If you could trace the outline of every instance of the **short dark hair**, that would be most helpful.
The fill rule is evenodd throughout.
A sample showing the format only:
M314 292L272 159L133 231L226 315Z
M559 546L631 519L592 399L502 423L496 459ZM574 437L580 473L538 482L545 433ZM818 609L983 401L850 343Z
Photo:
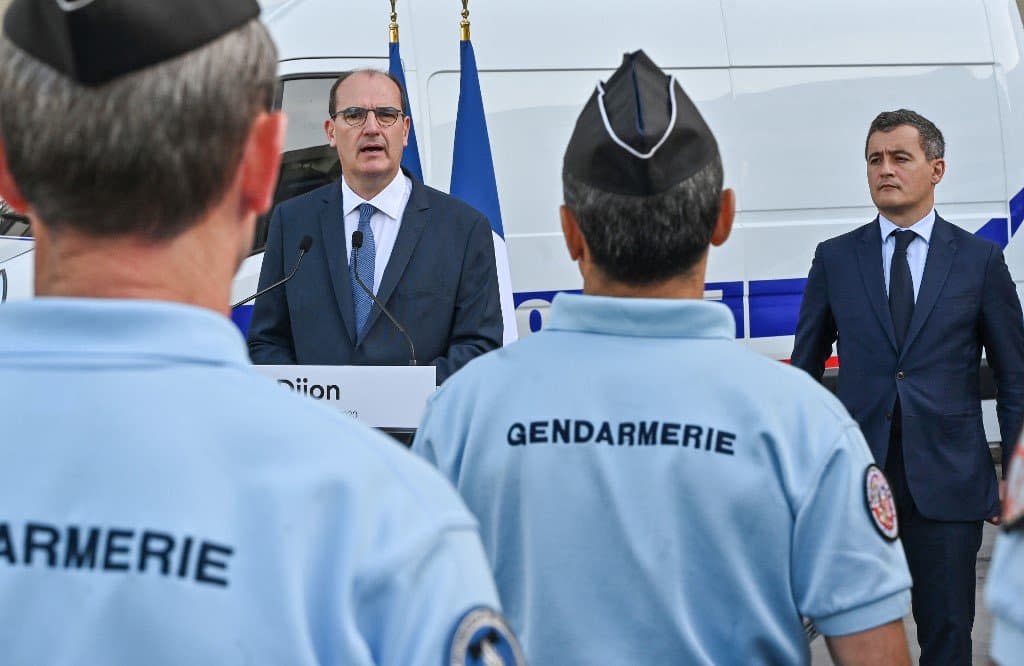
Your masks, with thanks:
M575 215L596 264L608 277L624 284L642 286L685 274L694 267L707 250L719 216L723 183L723 170L720 156L715 156L714 160L690 177L663 193L647 197L607 193L580 181L567 174L563 174L563 192L566 205Z
M383 71L370 68L351 70L343 73L335 80L330 89L330 94L328 106L329 113L329 117L333 118L337 110L336 105L336 90L344 80L355 74L379 75L388 78L395 84L398 89L400 94L401 110L404 111L408 106L405 89L401 82L395 77L388 72Z
M918 130L920 145L928 160L943 158L945 146L943 135L934 123L914 111L906 109L899 109L894 111L882 112L873 120L869 128L865 144L865 157L867 157L867 147L871 137L876 131L889 132L900 126L904 125L913 127Z
M0 39L0 133L3 137L8 163L17 185L44 223L55 230L67 226L92 236L138 235L155 240L171 239L194 225L224 194L241 159L245 140L257 113L272 107L276 86L277 51L263 24L255 19L200 48L173 59L94 87L81 85L26 53L5 38Z

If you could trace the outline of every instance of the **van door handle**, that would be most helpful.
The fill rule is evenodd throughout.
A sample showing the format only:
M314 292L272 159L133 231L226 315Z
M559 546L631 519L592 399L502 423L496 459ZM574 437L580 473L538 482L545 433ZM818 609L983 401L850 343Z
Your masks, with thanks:
M8 284L7 275L6 269L0 267L0 305L6 302L8 288Z

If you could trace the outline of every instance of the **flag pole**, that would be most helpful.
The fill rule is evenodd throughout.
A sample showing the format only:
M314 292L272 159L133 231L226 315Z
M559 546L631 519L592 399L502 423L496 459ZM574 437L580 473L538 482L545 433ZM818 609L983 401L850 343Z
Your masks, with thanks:
M389 43L396 44L399 42L399 27L397 23L398 14L397 13L396 6L397 0L390 0L391 8L389 31Z
M468 4L469 0L462 0L463 9L461 13L462 19L460 23L460 37L461 41L470 41L470 26Z

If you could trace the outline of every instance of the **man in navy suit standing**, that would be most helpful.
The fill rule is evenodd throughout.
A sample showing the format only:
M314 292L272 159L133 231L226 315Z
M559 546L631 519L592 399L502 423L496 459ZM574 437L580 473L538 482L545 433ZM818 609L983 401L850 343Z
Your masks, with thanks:
M796 332L792 363L819 379L836 340L839 358L838 396L860 425L877 461L884 466L896 499L903 543L913 579L912 606L922 652L921 664L970 664L976 577L975 565L985 519L997 523L1003 484L997 480L989 454L981 414L979 372L982 349L994 371L1003 456L1007 461L1024 418L1024 322L1018 295L999 247L946 222L934 211L934 189L945 175L944 138L934 123L909 109L882 113L870 125L866 146L867 175L871 196L880 214L871 223L818 245L811 267Z
M396 80L381 72L363 70L345 73L332 85L325 128L329 144L337 150L343 174L340 180L280 204L272 214L259 284L260 290L284 277L294 265L304 235L313 239L313 245L293 279L256 300L247 339L253 363L334 365L357 364L407 365L411 354L405 339L358 284L357 276L409 331L419 362L436 365L438 384L474 357L500 346L503 332L491 228L485 216L468 205L422 184L399 169L407 139L411 120L401 112L404 92ZM354 231L361 231L362 245L356 249L352 243Z

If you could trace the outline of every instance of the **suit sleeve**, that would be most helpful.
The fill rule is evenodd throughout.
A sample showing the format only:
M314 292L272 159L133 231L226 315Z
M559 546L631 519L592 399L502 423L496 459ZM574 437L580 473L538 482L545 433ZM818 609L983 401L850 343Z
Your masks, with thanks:
M283 286L270 291L256 299L247 338L248 347L252 363L260 365L288 365L296 363L286 292ZM267 242L263 258L258 288L261 290L284 278L282 214L279 206L274 212L269 226Z
M439 384L458 369L477 356L501 346L503 334L503 327L493 241L490 225L482 215L478 215L471 228L464 253L446 354L431 361L437 368L437 380Z
M1000 429L1003 460L1010 459L1024 420L1024 317L1015 285L1006 265L1002 251L994 245L987 264L982 299L980 331L988 362L993 371L997 390L997 413Z
M825 265L822 256L822 246L818 244L805 288L800 310L791 361L792 365L802 369L811 375L815 380L820 381L823 375L826 361L831 355L833 343L837 340L837 330L828 297L828 289Z

